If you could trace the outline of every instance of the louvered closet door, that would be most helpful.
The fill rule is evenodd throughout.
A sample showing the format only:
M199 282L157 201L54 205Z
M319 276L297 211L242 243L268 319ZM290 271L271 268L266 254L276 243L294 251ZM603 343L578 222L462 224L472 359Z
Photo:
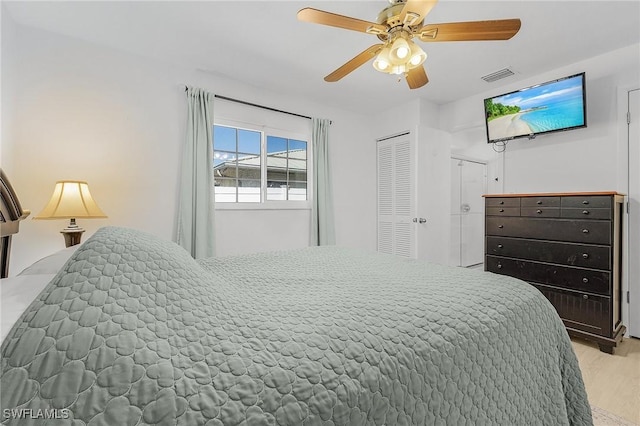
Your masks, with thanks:
M378 227L378 251L410 258L416 258L416 224L412 222L415 216L415 174L413 145L410 134L408 134L377 141L377 163L378 175L377 179L378 199L377 205Z

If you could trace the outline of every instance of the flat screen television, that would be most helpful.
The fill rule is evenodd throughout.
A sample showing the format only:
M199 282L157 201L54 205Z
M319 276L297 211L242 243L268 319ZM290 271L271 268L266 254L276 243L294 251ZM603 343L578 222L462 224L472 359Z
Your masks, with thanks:
M484 100L488 144L524 137L532 138L540 134L574 129L586 127L586 106L585 73L580 73L490 98Z

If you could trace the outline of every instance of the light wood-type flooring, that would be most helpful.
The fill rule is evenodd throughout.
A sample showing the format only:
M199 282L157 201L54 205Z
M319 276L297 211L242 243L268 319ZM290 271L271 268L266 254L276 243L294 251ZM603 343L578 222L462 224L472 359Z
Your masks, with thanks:
M626 420L640 425L640 339L626 338L616 348L613 356L599 351L598 346L590 342L576 338L571 338L574 350L578 358L590 404L606 410Z

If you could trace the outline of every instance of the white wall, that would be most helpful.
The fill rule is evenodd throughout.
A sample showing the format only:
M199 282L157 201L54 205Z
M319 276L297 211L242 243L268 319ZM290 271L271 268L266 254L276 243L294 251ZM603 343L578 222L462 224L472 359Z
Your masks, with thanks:
M14 96L15 92L9 83L14 79L15 59L15 25L8 15L0 4L0 47L0 68L2 71L0 74L0 141L7 140L8 136L11 132L13 119L13 109L9 107ZM7 173L11 173L10 169L4 167L3 156L10 156L9 148L0 143L0 162Z
M483 93L441 106L441 126L453 135L452 150L457 153L489 161L490 192L550 192L616 190L624 192L627 188L621 187L623 179L619 179L621 157L619 153L622 144L618 124L621 119L617 101L617 87L638 84L640 73L640 45L634 45L621 49L514 83L497 86ZM531 85L585 71L586 73L587 107L587 128L565 132L542 135L532 140L518 139L509 142L504 154L495 153L492 145L486 144L486 136L483 119L483 99ZM496 177L504 181L497 184Z
M291 98L217 76L141 57L9 22L16 36L2 40L3 64L1 81L17 95L12 99L3 94L3 121L11 116L11 127L2 127L2 167L7 170L24 207L37 214L47 202L57 179L87 179L95 200L110 218L102 220L79 220L86 231L83 241L101 226L113 225L137 228L171 240L174 236L179 169L186 118L184 84L202 87L215 93L306 115L331 119L331 157L334 169L337 244L375 250L375 150L365 117L321 106L305 99ZM308 240L309 213L292 211L277 215L272 211L230 212L220 212L216 225L223 254L266 250L306 245ZM63 239L59 232L65 225L64 221L35 221L27 219L14 239L10 273L15 274L32 262L63 247ZM3 16L3 34L9 17L5 10ZM354 162L373 165L355 169Z

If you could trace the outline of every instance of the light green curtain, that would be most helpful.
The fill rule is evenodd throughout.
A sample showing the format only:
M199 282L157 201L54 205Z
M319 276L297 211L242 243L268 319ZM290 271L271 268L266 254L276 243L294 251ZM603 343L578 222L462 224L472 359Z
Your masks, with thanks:
M212 138L213 120L213 106L214 94L201 89L188 87L186 91L188 111L188 117L181 173L180 202L178 214L178 223L177 242L196 258L210 257L215 254L214 233L213 156Z
M310 241L311 245L331 245L335 244L334 209L333 203L331 177L329 155L329 133L331 122L326 119L322 119L312 118L312 136L314 187L312 209L312 217Z

